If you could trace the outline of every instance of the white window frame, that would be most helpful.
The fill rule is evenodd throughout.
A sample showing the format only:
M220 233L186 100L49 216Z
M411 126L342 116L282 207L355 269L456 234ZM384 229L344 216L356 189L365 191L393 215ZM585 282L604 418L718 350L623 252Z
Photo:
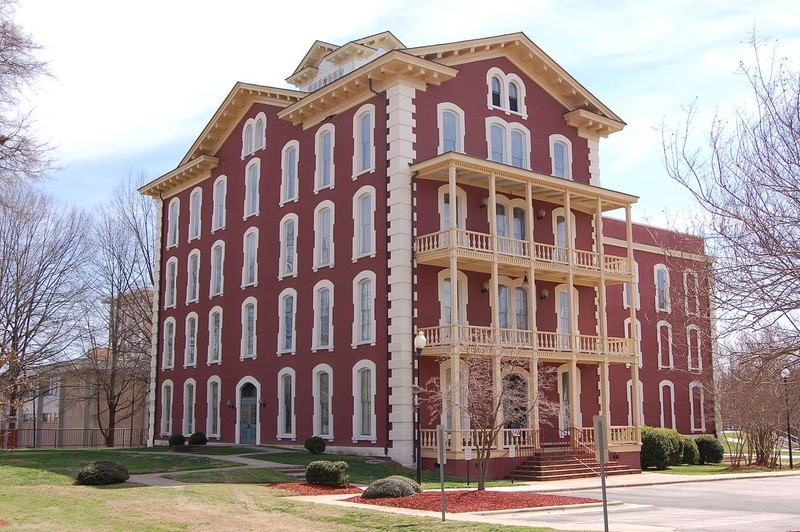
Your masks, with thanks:
M202 221L202 189L199 187L195 187L190 194L189 203L189 218L188 241L199 239L201 235Z
M677 429L675 410L675 393L674 384L668 380L662 380L659 384L660 421L660 428L666 428ZM671 426L667 427L665 421L665 413L664 392L665 388L669 390L670 398Z
M284 216L280 223L280 253L279 258L280 262L278 271L279 271L278 280L282 279L286 277L296 277L298 273L298 265L297 261L298 257L297 243L299 222L297 214L291 213ZM289 253L288 242L286 238L286 225L291 221L294 225L294 233L291 251L291 257L293 266L293 270L289 272L286 267Z
M227 178L225 175L221 175L215 180L213 188L213 203L212 224L211 233L213 234L215 231L224 229L226 224L226 207L227 185Z
M256 227L250 227L243 235L243 259L241 285L242 289L249 286L258 287L258 263L259 229ZM248 258L251 253L253 259L252 266L252 280L249 279L249 269ZM251 250L249 243L249 237L253 236L253 246Z
M689 395L690 409L691 431L692 433L699 432L705 432L706 428L705 415L704 392L704 388L701 383L697 381L693 381L688 387ZM700 412L699 417L695 411L694 392L695 389L699 389Z
M173 416L172 416L174 393L174 384L169 378L162 383L161 390L161 419L160 434L163 436L168 436L172 435L172 428Z
M208 366L222 364L222 350L223 344L222 339L224 320L223 310L221 306L215 306L209 311L208 328L208 343L207 364ZM218 340L215 346L214 343L214 322L213 317L215 313L219 313L219 327ZM217 360L213 359L215 347L217 348Z
M503 146L503 160L495 162L523 169L530 170L531 152L531 137L529 129L521 124L513 122L509 123L501 118L494 116L490 116L485 119L485 128L487 148L487 159L492 161L492 136L491 132L492 126L498 126L504 131ZM512 154L512 132L518 132L522 135L523 141L523 162L521 166L517 166L513 165Z
M194 248L189 254L187 258L187 276L186 299L187 304L199 301L200 291L199 283L200 279L201 257L199 249ZM192 268L193 261L197 268L196 275L193 275Z
M174 369L175 361L177 332L176 321L174 317L169 317L164 320L163 334L162 357L161 370Z
M242 128L242 149L241 158L243 159L247 156L261 149L264 149L266 145L266 130L267 122L265 112L260 112L257 115L246 120Z
M656 311L661 312L671 312L670 281L669 271L664 264L659 263L653 266L655 294L654 292L654 302ZM659 285L658 274L659 270L664 272L665 286L664 291L665 305L659 305Z
M696 324L691 324L686 327L687 357L687 370L693 372L702 372L703 368L702 353L702 337L700 328ZM693 331L696 334L694 343L692 340L692 335ZM693 358L696 363L697 364L693 364Z
M487 109L502 110L507 115L518 115L527 120L528 114L526 104L526 86L521 77L513 72L507 74L497 67L492 67L488 69L486 76L487 90ZM518 110L512 112L510 104L510 93L509 86L512 82L515 84L518 90ZM500 105L494 105L492 97L492 77L497 77L500 82Z
M548 141L551 166L551 175L557 177L568 180L573 180L573 153L572 142L566 136L559 134L551 134ZM555 143L561 143L565 148L565 173L564 177L556 175Z
M293 288L286 288L279 294L278 301L278 322L279 324L277 346L277 355L288 354L294 355L296 352L297 328L296 319L298 302L297 297L297 291ZM285 308L284 299L291 296L293 300L292 312L291 343L291 348L286 348L284 341L285 337L284 332L286 328L285 317Z
M444 144L444 114L447 112L453 113L456 118L456 149L452 151L459 153L464 153L465 125L465 113L460 107L450 102L440 102L437 106L438 128L439 141L438 148L438 154L445 153Z
M375 171L376 160L375 153L375 140L376 112L374 104L369 103L361 106L353 116L353 133L354 151L352 163L353 175L354 180L361 175ZM361 130L361 119L366 114L370 114L369 141L369 164L362 168L361 161L362 161L363 139L363 133Z
M630 306L629 297L629 292L632 291L634 295L635 303L635 307L638 311L640 308L639 277L639 266L638 262L634 261L634 283L623 283L623 308L627 310Z
M218 240L211 246L211 265L210 270L209 297L211 298L224 295L224 274L225 252L225 242L222 240ZM219 272L219 286L217 291L215 279L217 276L217 272ZM217 260L215 250L219 247L221 251L219 258Z
M165 285L164 308L175 308L177 304L178 263L178 259L176 257L172 257L167 260L165 267Z
M300 144L296 139L288 142L284 147L281 154L281 176L282 174L279 206L282 206L287 203L298 201L299 197L299 176L298 178L300 151ZM288 159L290 150L294 150L294 161L292 165ZM294 192L290 195L290 189Z
M699 290L700 286L697 272L692 270L686 270L683 273L684 295L685 293L684 304L684 309L687 316L696 316L700 314L700 309ZM694 297L691 296L690 288L694 284ZM690 299L694 300L693 304L695 308L691 308Z
M642 329L640 320L636 319L635 323L636 329L636 349L637 361L639 368L643 368L643 363L642 350L641 346L642 342L641 333ZM631 338L631 318L629 317L624 320L624 336L627 340Z
M459 270L456 276L457 301L459 308L456 314L459 325L468 325L468 302L469 297L468 276L463 272ZM450 279L450 269L442 269L438 275L438 294L440 306L439 321L439 326L446 326L452 324L453 320L452 313L448 318L451 323L447 323L447 309L450 308L450 303L445 296L445 281ZM453 288L452 279L450 283L451 291Z
M439 223L440 230L445 231L449 229L449 214L445 207L447 205L448 209L452 207L456 207L456 228L462 230L466 229L467 217L468 217L467 198L466 191L460 187L456 186L455 202L445 203L445 198L449 193L449 185L446 184L439 187L437 201L438 201Z
M352 442L365 441L376 443L376 415L375 411L376 389L376 366L374 362L370 360L361 360L354 365L352 372L352 393L353 401L352 436ZM370 417L370 425L371 431L366 434L361 432L363 410L361 392L361 371L370 371L370 392L371 396L369 410L366 414Z
M661 320L657 322L656 327L658 351L658 365L659 369L674 369L673 343L672 326L665 320ZM662 328L666 329L666 334L667 346L663 346L663 336L661 330ZM668 365L662 364L666 354L667 355Z
M326 200L319 203L314 211L314 264L313 271L326 267L333 268L335 264L335 241L334 237L335 221L335 205L331 200ZM330 237L329 250L329 263L321 263L322 253L322 229L320 217L322 212L325 208L330 209L330 224L329 233Z
M334 325L333 321L334 311L334 287L333 283L327 280L322 280L315 284L313 291L313 312L314 320L312 330L312 352L323 350L333 351L334 347ZM324 288L329 290L328 329L328 344L321 344L322 323L321 292Z
M572 339L577 338L580 334L579 328L580 320L579 291L574 285L572 288L572 298L567 297L567 302L569 306L569 312L575 316L574 322L577 330L562 331L560 328L562 321L562 311L560 303L561 299L561 293L568 293L568 285L561 284L554 287L553 291L556 316L556 335L566 335L566 345L561 338L557 342L557 347L566 350L570 350L573 348ZM567 315L567 324L570 329L572 325L572 322Z
M277 386L276 388L278 400L278 407L276 439L280 441L282 439L291 439L293 442L296 438L297 427L296 420L296 390L297 380L295 370L291 368L284 368L277 374ZM291 377L291 424L292 432L287 432L284 431L286 421L284 412L285 408L283 377L287 375Z
M182 398L183 405L182 412L182 434L186 435L190 435L195 432L195 418L196 408L197 388L195 380L193 378L189 378L184 382ZM191 401L187 403L187 393L191 386Z
M252 216L258 216L260 213L260 190L261 162L259 158L255 157L246 165L244 176L245 185L245 189L243 213L243 221ZM255 174L255 179L251 181L251 169L256 167Z
M315 157L316 159L314 181L314 194L317 194L320 190L334 188L335 184L335 128L333 124L325 124L319 128L315 135ZM328 170L329 172L330 182L326 184L321 183L325 170L323 156L323 137L326 133L330 133L330 161Z
M169 202L167 210L167 225L166 248L167 249L178 246L179 240L179 230L180 208L180 198L174 197Z
M313 434L329 441L333 441L334 437L334 416L333 399L334 395L333 386L334 388L333 369L327 364L318 364L312 371L312 386L313 408ZM321 401L322 397L319 382L319 375L323 373L328 374L328 423L329 431L326 435L322 433L322 422Z
M627 418L629 427L633 425L632 402L632 380L629 379L626 383L628 411L628 416ZM639 409L640 419L639 426L645 426L644 411L644 389L642 381L639 381Z
M352 203L353 223L352 260L354 262L363 257L374 257L376 253L376 237L375 224L376 202L376 195L375 188L369 184L358 189L353 198ZM370 197L370 207L368 235L369 239L369 249L363 251L360 249L363 238L363 215L361 211L361 202L364 197Z
M219 437L221 432L221 409L222 403L221 399L222 393L221 381L219 376L214 375L209 378L207 382L207 396L206 394L207 408L206 431L208 437ZM216 405L213 404L214 395L212 391L212 385L217 384L217 390ZM216 423L216 432L212 429ZM216 408L216 418L213 417Z
M198 344L197 343L199 327L199 320L196 312L191 312L186 316L185 323L185 343L183 368L197 367ZM190 329L190 320L194 320L194 330L193 339ZM194 343L193 361L191 358L190 348L192 344L192 339Z
M376 274L372 271L362 271L353 279L353 306L354 312L352 330L352 342L351 346L355 349L358 345L376 345L376 311L375 306L377 301L376 296ZM368 339L364 340L361 337L362 318L361 282L371 282L371 316L367 325L370 331Z
M258 350L257 333L258 308L256 298L252 296L245 299L241 306L241 330L240 353L240 360L251 359L256 359ZM253 340L253 349L252 353L247 353L247 319L246 312L249 305L253 305L253 328L252 332Z

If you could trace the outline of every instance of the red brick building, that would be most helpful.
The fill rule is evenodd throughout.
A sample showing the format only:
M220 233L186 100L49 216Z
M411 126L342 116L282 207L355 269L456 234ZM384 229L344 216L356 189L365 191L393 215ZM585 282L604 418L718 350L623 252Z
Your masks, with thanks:
M311 434L327 438L329 448L389 456L405 464L413 464L413 341L420 330L427 338L420 369L423 382L434 376L458 381L460 360L502 346L524 356L529 383L537 382L539 363L554 368L558 384L550 394L560 413L547 419L533 407L522 430L525 443L539 447L560 439L592 442L592 415L607 414L611 447L622 461L637 465L640 421L693 434L712 431L712 403L702 392L713 367L703 241L631 222L632 196L600 186L599 141L626 124L522 33L411 49L387 32L338 46L316 41L288 80L297 90L237 83L177 168L141 188L160 204L159 283L154 311L151 434L158 443L173 433L205 432L213 442L301 444ZM448 451L455 471L469 428L455 411L436 419L422 411L423 464L434 464L430 433L438 422L449 426ZM497 457L507 453L503 440L497 442ZM622 221L604 216L616 212Z

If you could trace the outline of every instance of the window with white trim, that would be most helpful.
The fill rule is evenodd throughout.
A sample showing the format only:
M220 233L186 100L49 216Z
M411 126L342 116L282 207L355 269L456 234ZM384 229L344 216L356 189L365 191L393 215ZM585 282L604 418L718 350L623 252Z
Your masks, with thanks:
M220 433L220 417L221 395L220 389L221 385L220 378L216 376L213 376L208 379L207 388L207 413L206 430L207 436L219 437Z
M207 361L208 365L221 363L222 349L222 323L223 312L221 307L215 305L209 313L209 335L208 356Z
M280 225L280 256L279 279L284 277L297 275L297 238L298 216L293 213L284 216Z
M505 112L505 114L515 114L527 119L526 98L526 90L525 85L521 77L513 72L507 74L497 67L493 67L487 70L487 107L490 109L500 110Z
M195 394L196 384L194 379L189 379L184 383L183 400L183 414L182 433L186 435L194 434L195 430Z
M200 256L200 251L197 249L193 249L188 256L187 263L187 287L186 304L199 301L199 282Z
M316 160L314 191L316 193L320 190L333 187L335 174L334 158L335 138L335 130L333 124L325 124L319 128L315 136Z
M353 198L353 216L354 226L353 249L353 259L354 261L362 257L375 255L375 228L374 224L375 208L375 188L370 185L359 188Z
M167 380L162 384L161 391L161 435L172 435L172 415L173 393L173 385L171 380Z
M690 413L691 425L691 432L704 432L706 424L705 423L704 400L704 390L702 385L699 381L695 381L689 384Z
M169 202L167 212L167 230L166 247L170 248L178 245L179 237L179 223L180 203L180 199L176 197Z
M699 300L699 285L697 272L689 270L683 272L683 276L685 299L685 311L688 316L698 315L700 307Z
M266 120L265 113L261 112L256 116L255 129L255 149L265 149Z
M673 348L672 327L668 322L661 320L656 325L657 332L658 358L659 369L674 369Z
M375 428L376 424L375 407L376 373L376 367L373 361L361 360L353 367L352 378L353 385L352 390L354 415L352 423L353 431L352 441L367 440L375 442L376 438Z
M664 264L656 264L654 268L655 296L655 305L657 311L666 312L671 312L670 297L670 285L669 272L667 268Z
M245 187L244 210L244 219L254 215L258 215L260 202L259 197L260 167L260 159L255 158L248 163L245 172Z
M375 106L372 104L365 104L354 113L353 124L354 153L353 160L353 178L363 173L374 171L375 167L375 146L374 139L375 117Z
M628 380L626 384L628 409L628 425L633 426L633 410L632 387L632 380ZM638 385L639 393L639 426L645 426L644 413L644 399L643 384L640 380Z
M264 112L260 112L254 117L247 119L242 130L242 158L253 153L257 150L265 148L266 126L266 116Z
M199 238L201 233L201 221L202 199L202 189L196 187L192 192L190 196L190 203L189 207L190 213L189 233L188 240L190 241Z
M296 351L296 336L295 325L297 293L295 289L288 288L283 290L279 296L278 303L279 332L278 339L278 347L277 352L279 355L288 353L293 355Z
M676 429L675 407L674 384L668 380L664 380L659 383L660 415L660 428Z
M634 261L634 283L625 283L623 286L623 308L628 309L630 306L630 301L631 289L633 289L634 298L636 309L640 309L640 297L638 288L639 276L639 263Z
M258 283L258 262L257 257L259 230L255 227L251 227L245 233L243 237L243 256L242 279L242 287L249 286L256 286Z
M314 408L313 417L314 435L327 439L333 439L333 423L332 402L333 370L328 364L319 364L314 369L312 373L314 381L313 386Z
M287 143L282 152L282 170L281 197L280 206L291 201L296 201L298 198L298 172L299 150L299 141L293 140Z
M455 323L452 310L452 284L449 275L449 269L443 269L438 273L438 278L440 309L440 325L445 326ZM457 271L457 300L458 310L457 315L458 323L462 325L467 324L468 284L468 278L464 272Z
M219 240L214 243L211 252L211 268L210 291L209 293L210 297L221 295L223 293L224 283L224 270L225 244L223 240Z
M166 272L165 293L164 304L165 308L173 308L176 306L177 296L176 292L177 290L177 276L178 262L177 258L173 257L166 262Z
M565 179L572 180L572 142L566 137L559 134L551 134L549 138L551 165L551 175Z
M251 358L256 358L257 348L257 329L256 325L257 315L257 302L255 297L249 297L242 303L241 314L241 320L242 332L240 354L240 359Z
M635 336L636 344L635 349L638 363L639 367L643 366L642 352L641 345L641 322L637 319L635 323ZM624 328L625 338L629 339L633 338L631 331L631 318L626 318L624 321Z
M184 367L195 367L197 363L197 342L198 320L197 313L191 312L186 316L185 331L186 342L184 356Z
M438 203L440 218L440 230L445 231L450 228L450 213L451 205L449 189L449 185L441 185L438 190ZM466 206L467 194L461 187L456 187L455 216L455 220L456 228L462 230L466 228L467 211ZM442 238L446 238L445 234Z
M687 340L688 370L691 371L702 371L701 340L701 335L699 327L694 324L687 326L687 332L686 330Z
M354 310L352 346L355 347L362 344L375 344L376 325L375 316L375 292L376 274L371 271L365 271L358 274L353 281L353 306Z
M314 288L314 314L312 351L323 349L333 350L333 336L334 332L332 320L334 299L333 300L334 286L329 280L322 280L317 283Z
M212 232L217 230L224 229L226 222L226 199L227 179L224 175L219 177L214 181L213 194L213 205L212 228Z
M526 127L518 123L509 123L497 117L486 117L486 134L489 159L493 161L524 169L530 169L530 133Z
M277 378L278 404L278 438L295 438L295 370L290 368L284 368L279 373Z
M334 242L333 238L334 224L334 205L332 201L327 200L320 203L314 211L315 229L314 262L314 271L322 267L333 267L334 263Z
M437 106L439 140L438 153L455 152L464 153L464 133L465 116L463 110L456 105L449 102L441 102Z
M162 369L170 369L174 368L175 350L175 337L176 331L175 318L170 317L165 320L164 325L162 356Z

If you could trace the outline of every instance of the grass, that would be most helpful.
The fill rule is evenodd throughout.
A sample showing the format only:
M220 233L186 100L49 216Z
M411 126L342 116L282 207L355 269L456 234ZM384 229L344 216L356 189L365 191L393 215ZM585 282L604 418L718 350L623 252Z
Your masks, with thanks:
M182 482L189 483L258 484L262 484L284 482L293 482L294 478L286 474L267 468L237 468L228 470L208 472L178 473L174 473L163 475L166 478Z
M231 483L209 483L166 488L126 484L108 487L74 486L67 473L93 460L113 458L138 472L152 472L158 465L169 471L186 466L208 466L212 459L193 456L152 455L132 451L83 449L79 450L29 450L0 453L0 518L12 527L30 529L52 529L68 531L99 530L173 531L190 530L256 530L268 527L271 531L326 530L346 531L411 529L419 531L476 531L498 532L507 528L476 523L442 522L435 518L423 518L352 508L298 502L284 497L285 493L271 488L240 482L241 469L226 471L217 480Z
M651 472L676 475L701 475L724 474L753 473L753 472L776 471L772 469L756 467L751 467L740 469L729 469L730 464L726 462L718 464L692 465L685 465L669 466L668 469L660 471L648 471Z
M100 460L115 461L125 466L131 474L138 474L235 466L236 464L193 455L175 454L157 454L135 450L123 451L112 449L49 449L45 450L21 449L0 452L0 485L6 485L22 479L23 484L54 484L67 485L72 483L79 470L89 463Z

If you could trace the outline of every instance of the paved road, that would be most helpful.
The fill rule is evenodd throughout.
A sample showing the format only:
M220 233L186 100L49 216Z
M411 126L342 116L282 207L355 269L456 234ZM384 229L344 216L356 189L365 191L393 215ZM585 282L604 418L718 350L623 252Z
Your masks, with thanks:
M623 501L624 505L609 507L609 526L612 531L615 525L664 527L679 531L770 532L800 531L800 476L776 478L742 479L669 485L629 487L608 489L608 501ZM514 516L515 521L535 521L539 523L553 523L554 527L567 522L573 525L602 525L602 509L594 510L541 513ZM563 492L566 495L601 498L600 490Z

